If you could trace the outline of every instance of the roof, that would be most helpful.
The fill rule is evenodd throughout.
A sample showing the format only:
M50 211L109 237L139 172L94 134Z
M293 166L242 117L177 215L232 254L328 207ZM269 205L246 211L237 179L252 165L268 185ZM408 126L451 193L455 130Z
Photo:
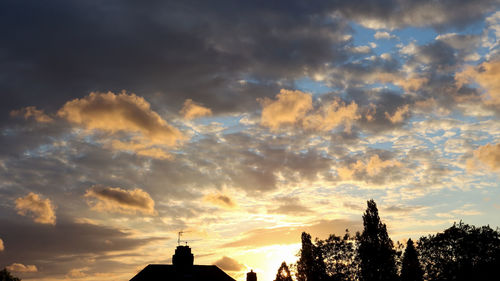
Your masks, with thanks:
M173 265L155 264L151 264L146 267L129 281L202 281L235 281L235 280L215 265L194 265L188 270L181 270L177 267Z

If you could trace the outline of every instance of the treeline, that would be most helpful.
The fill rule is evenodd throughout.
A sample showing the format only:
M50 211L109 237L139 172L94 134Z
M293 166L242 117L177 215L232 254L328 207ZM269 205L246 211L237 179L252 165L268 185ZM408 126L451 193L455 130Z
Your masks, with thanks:
M461 223L457 223L440 233L420 238L415 245L410 238L405 245L398 244L394 245L387 232L386 225L381 222L375 201L371 200L367 202L367 209L363 216L364 231L351 235L347 229L344 236L330 235L329 239L312 241L308 233L302 233L302 247L298 254L299 260L291 266L297 281L421 281L425 280L440 281L462 281L500 280L500 234L498 228L494 230L487 226L477 227ZM292 274L284 261L278 271L275 281L293 281Z

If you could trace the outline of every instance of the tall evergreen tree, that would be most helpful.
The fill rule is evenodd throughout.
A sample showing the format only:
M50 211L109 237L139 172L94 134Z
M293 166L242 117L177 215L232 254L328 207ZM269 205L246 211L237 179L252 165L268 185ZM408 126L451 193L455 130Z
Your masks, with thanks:
M367 209L363 216L364 231L357 236L358 248L358 256L360 264L360 277L361 281L393 281L398 279L395 258L395 252L392 240L389 237L387 232L386 225L381 222L378 214L378 210L376 204L372 199L367 202Z
M327 279L326 268L322 254L321 249L313 244L311 240L311 236L307 233L303 232L301 237L302 243L302 247L300 251L300 258L297 262L297 281L324 281Z
M423 271L421 265L419 261L418 254L411 239L409 239L404 253L403 255L401 271L401 281L423 281Z
M278 270L275 281L292 281L292 277L291 276L290 271L286 263L286 262L283 261L279 269Z

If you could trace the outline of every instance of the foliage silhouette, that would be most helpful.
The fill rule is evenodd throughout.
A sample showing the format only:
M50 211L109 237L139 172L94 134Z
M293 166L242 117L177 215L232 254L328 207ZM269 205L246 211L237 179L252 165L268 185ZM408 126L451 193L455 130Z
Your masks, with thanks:
M423 281L423 271L421 265L419 261L418 254L411 239L407 240L407 244L402 260L401 273L400 277L401 281Z
M4 269L0 271L0 281L20 281L22 280L18 278L11 275L9 271L5 268Z
M331 234L327 240L318 240L317 243L322 252L326 267L326 271L331 281L349 281L358 280L358 274L359 266L356 254L356 248L355 237L352 237L347 229L345 235L342 237Z
M297 275L297 281L326 281L327 279L326 268L322 254L321 249L312 243L310 234L303 232L301 237L302 243L302 247L300 251L300 258L297 262L296 269L297 267L296 277Z
M278 270L275 281L293 281L291 276L290 271L286 263L286 262L283 261L279 269Z
M441 233L420 238L418 245L418 249L420 253L421 261L424 266L426 280L434 280L438 281L445 280L498 280L500 271L500 233L496 230L491 229L489 226L477 227L468 225L461 222L459 224L455 224Z
M397 280L397 271L395 259L396 254L392 241L389 237L387 232L386 225L381 222L378 214L378 210L376 204L372 199L367 202L367 208L363 217L363 221L364 229L362 233L357 235L358 247L358 257L360 261L360 280L365 281L375 281L379 280L384 281L390 281Z
M362 233L357 233L354 239L347 230L343 237L332 234L325 240L317 240L313 243L308 233L302 232L302 247L298 254L299 260L293 267L298 281L429 281L467 281L500 280L500 233L498 227L495 231L488 226L477 227L468 225L461 222L452 226L441 233L420 238L416 247L413 241L409 239L402 255L403 244L398 242L396 250L387 232L386 225L381 222L376 204L373 200L369 200L363 218L364 229ZM279 270L275 281L292 281L290 274L283 268L288 268L284 262Z

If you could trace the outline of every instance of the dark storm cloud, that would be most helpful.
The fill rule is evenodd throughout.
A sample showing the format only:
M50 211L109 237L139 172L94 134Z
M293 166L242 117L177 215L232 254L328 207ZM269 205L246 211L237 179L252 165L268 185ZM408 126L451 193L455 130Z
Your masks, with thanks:
M466 0L445 0L441 1L425 0L421 1L403 0L379 0L373 1L356 0L352 1L336 1L338 10L345 16L359 22L364 25L375 28L401 28L411 26L418 26L422 27L429 26L439 29L444 29L451 26L462 28L469 24L478 20L487 13L493 11L500 3L496 0L478 0L474 1Z
M158 238L134 238L127 232L109 227L82 223L76 223L65 220L61 220L54 226L35 224L24 221L0 218L1 225L0 234L8 246L0 257L0 266L10 265L14 262L20 262L24 264L33 264L37 266L41 275L67 272L70 261L77 262L87 258L105 257L111 251L131 251L152 242L159 240ZM57 272L47 272L53 270Z
M348 28L342 21L330 18L328 4L299 1L243 1L239 2L220 0L209 4L202 1L153 1L138 4L132 1L55 1L50 3L7 1L1 3L0 22L2 29L2 47L0 51L1 95L11 97L2 104L4 111L34 105L53 110L72 98L81 97L92 91L118 91L122 89L151 96L159 92L151 102L164 101L179 108L185 98L191 98L217 111L244 108L243 104L254 103L256 97L265 96L268 90L276 90L276 81L284 83L321 67L326 62L341 61L345 58L343 47L347 42L342 39ZM239 80L248 80L245 84Z
M343 37L350 32L346 19L365 19L378 22L390 27L400 27L412 24L443 27L453 25L463 26L478 19L495 7L498 1L332 1L232 1L228 0L210 1L152 1L138 3L133 1L52 1L48 3L7 0L0 4L0 30L2 34L0 53L0 91L3 97L2 112L34 105L46 110L54 110L70 99L83 96L92 91L119 91L123 89L146 96L155 106L162 107L158 103L179 108L187 97L204 104L216 112L241 110L256 105L256 97L270 96L285 85L293 85L294 79L320 71L326 64L341 65L349 56L347 47L351 42Z

